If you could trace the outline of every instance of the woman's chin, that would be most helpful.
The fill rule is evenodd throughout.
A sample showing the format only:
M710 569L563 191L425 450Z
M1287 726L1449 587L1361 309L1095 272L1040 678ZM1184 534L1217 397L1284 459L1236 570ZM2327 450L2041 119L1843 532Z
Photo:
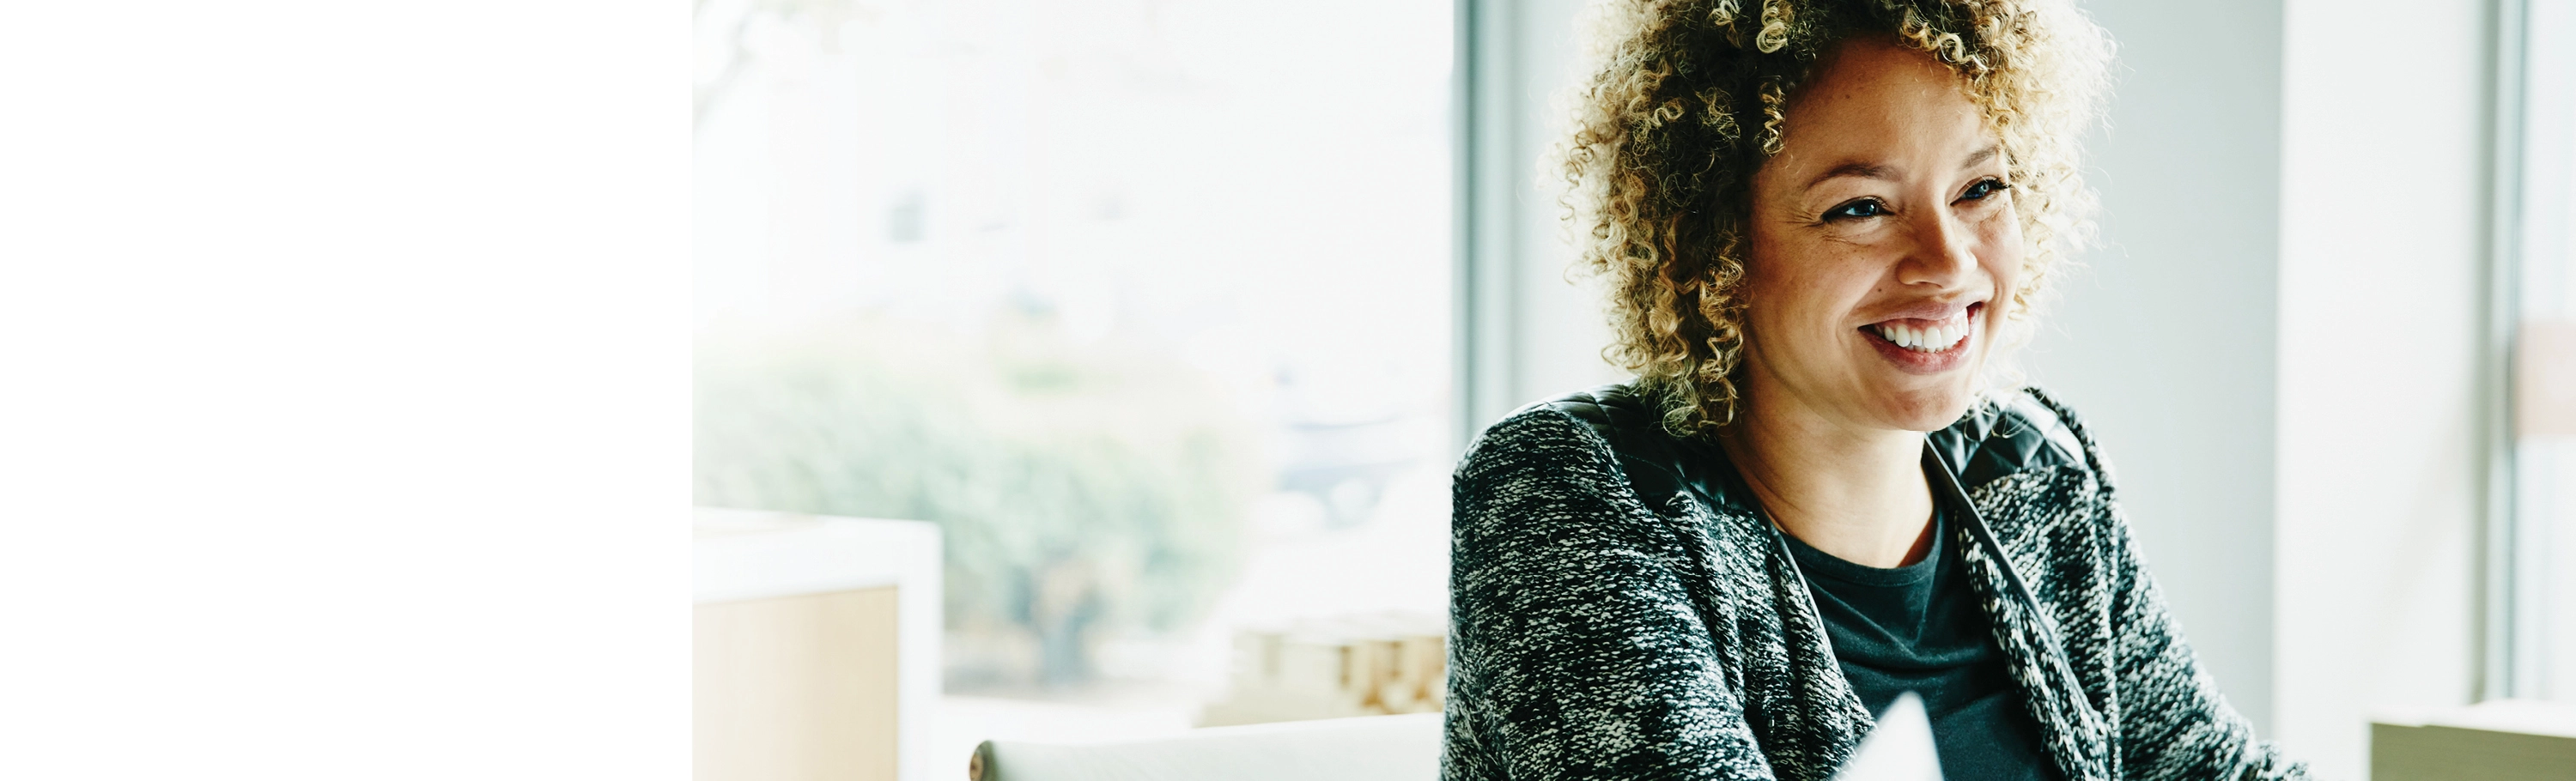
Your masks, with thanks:
M1982 346L1967 338L1955 348L1936 352L1910 351L1876 339L1872 346L1879 354L1863 360L1871 366L1861 369L1858 378L1871 387L1856 397L1872 408L1855 417L1874 420L1883 427L1916 431L1934 431L1953 425L1975 402L1975 378L1983 363Z
M1920 387L1897 390L1881 395L1882 402L1875 416L1890 428L1926 432L1944 429L1958 421L1976 401L1972 383L1963 376L1953 381L1944 381L1932 387Z

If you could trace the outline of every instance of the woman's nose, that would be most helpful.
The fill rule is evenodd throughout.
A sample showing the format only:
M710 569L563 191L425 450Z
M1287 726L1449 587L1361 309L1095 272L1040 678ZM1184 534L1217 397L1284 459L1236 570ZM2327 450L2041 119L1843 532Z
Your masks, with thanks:
M1898 268L1898 282L1907 285L1928 285L1944 288L1960 286L1977 267L1973 232L1946 209L1915 219L1910 227L1915 235L1912 249Z

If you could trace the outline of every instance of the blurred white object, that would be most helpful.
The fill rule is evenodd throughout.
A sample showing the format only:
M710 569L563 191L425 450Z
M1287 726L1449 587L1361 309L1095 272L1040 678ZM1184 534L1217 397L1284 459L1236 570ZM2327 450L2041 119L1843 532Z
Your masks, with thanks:
M2517 403L2515 422L2518 437L2576 437L2576 321L2543 321L2522 322L2516 346L2514 395Z
M1834 777L1837 781L1941 781L1942 775L1928 716L1918 696L1908 691L1897 698L1846 764Z
M841 518L702 508L696 511L693 550L694 651L693 666L694 777L700 781L782 781L822 777L912 781L953 776L954 766L934 755L933 709L940 694L940 540L937 526L923 522Z
M1200 719L1202 727L1379 715L1440 712L1445 702L1445 621L1437 616L1392 612L1304 621L1284 630L1247 630L1237 634L1232 685L1226 699L1207 706Z
M970 781L1170 781L1210 779L1237 781L1426 781L1437 778L1442 732L1442 715L1429 713L1320 720L1200 729L1169 739L1070 745L989 740L977 748L967 771Z

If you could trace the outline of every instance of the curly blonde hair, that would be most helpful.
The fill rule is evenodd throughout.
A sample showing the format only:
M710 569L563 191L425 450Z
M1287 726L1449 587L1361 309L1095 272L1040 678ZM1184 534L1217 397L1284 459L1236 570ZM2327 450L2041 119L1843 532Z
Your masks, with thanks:
M2100 29L2064 0L1603 0L1594 7L1592 46L1597 68L1572 99L1574 130L1551 157L1570 190L1564 200L1583 267L1607 281L1615 340L1603 357L1630 370L1662 410L1664 427L1677 436L1695 436L1729 424L1740 410L1744 299L1742 295L1753 174L1780 149L1786 106L1824 54L1853 37L1882 37L1925 52L1955 70L1999 137L2028 248L2006 320L2006 347L2027 339L2051 269L2087 234L2093 203L2078 174L2078 139L2098 112L2112 47ZM2011 368L1989 359L1989 375L2010 376Z

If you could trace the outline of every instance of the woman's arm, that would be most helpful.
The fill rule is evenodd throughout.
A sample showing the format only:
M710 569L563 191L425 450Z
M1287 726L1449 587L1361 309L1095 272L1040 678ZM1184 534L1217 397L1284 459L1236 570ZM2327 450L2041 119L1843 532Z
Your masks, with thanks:
M2105 510L2101 552L2105 581L2110 587L2110 645L2120 716L2117 744L2124 778L2144 780L2222 779L2227 781L2307 778L2305 765L2286 760L2272 744L2256 740L2251 724L2224 700L2213 681L2198 666L2195 655L2171 618L2159 587L2138 556L2125 514L2121 511L2097 444L2072 412L2044 394L2032 394L2070 430Z
M1673 529L1637 501L1600 438L1582 423L1554 410L1535 407L1489 428L1458 471L1454 485L1451 659L1443 776L1447 779L1771 779L1772 775L1720 665L1713 638L1683 586L1678 570L1686 564Z
M2123 715L2119 746L2128 779L2306 779L2305 765L2288 761L2272 744L2256 740L2251 724L2225 701L2210 678L2199 669L2194 654L2171 619L2158 586L2137 560L2125 520L2114 510L2115 529L2108 563L2117 590L2112 601L2115 663Z

